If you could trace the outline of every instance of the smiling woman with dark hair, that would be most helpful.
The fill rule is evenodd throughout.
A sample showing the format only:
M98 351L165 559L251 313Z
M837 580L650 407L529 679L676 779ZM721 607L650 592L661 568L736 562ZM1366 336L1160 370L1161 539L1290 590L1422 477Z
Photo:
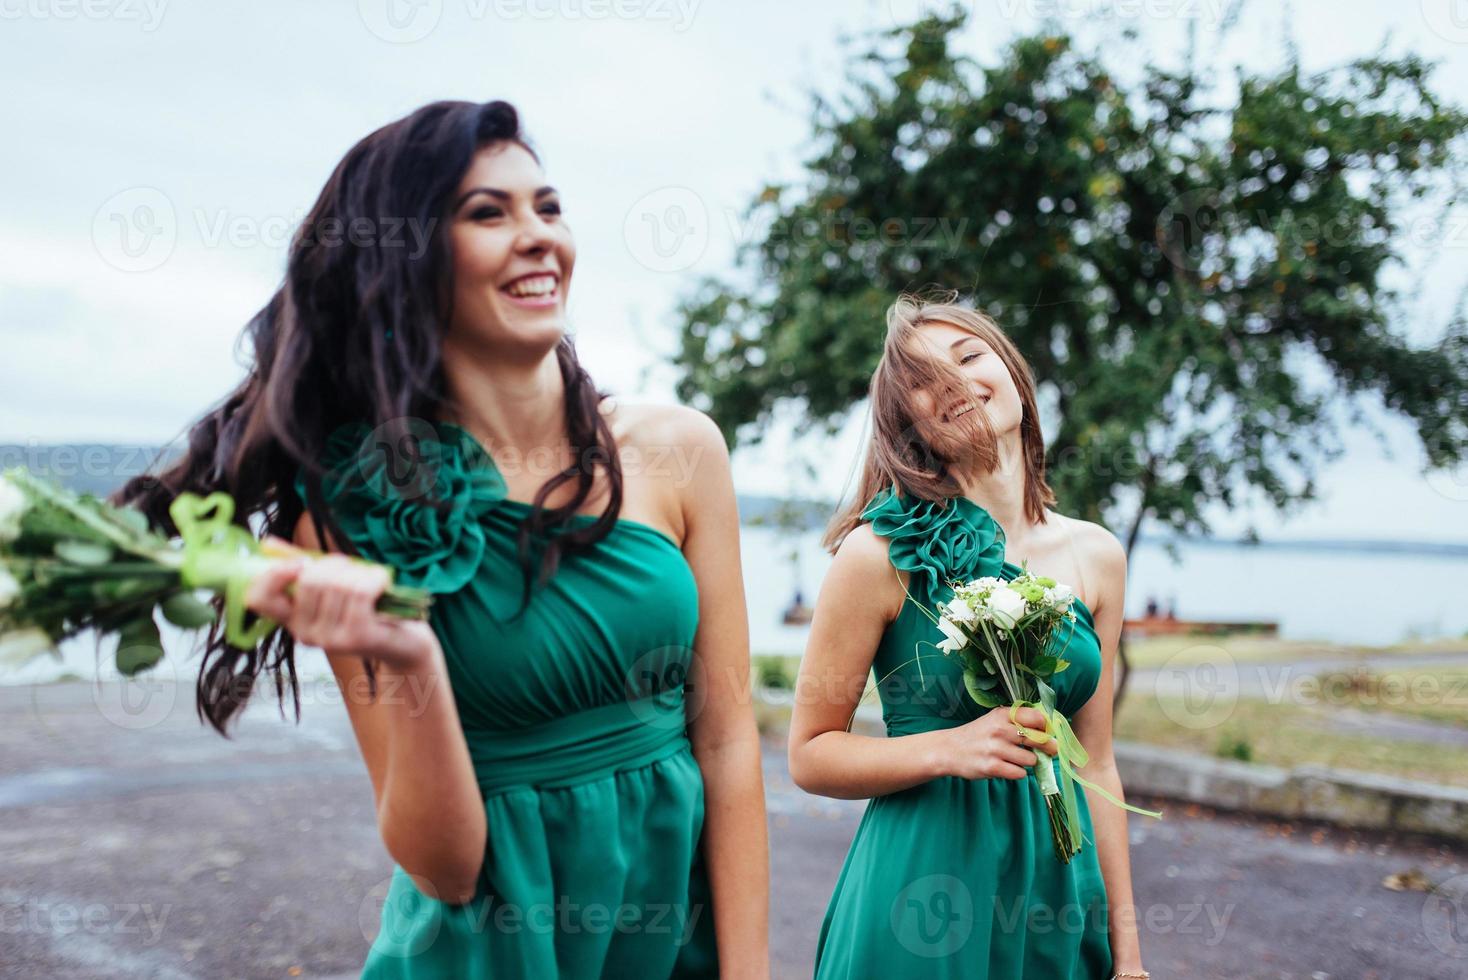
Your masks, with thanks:
M616 405L591 382L566 334L566 302L576 251L559 202L508 103L437 102L372 133L346 153L292 244L284 286L250 324L256 357L247 380L191 431L186 457L158 476L134 479L115 496L168 528L167 506L180 492L225 490L273 536L328 555L283 566L253 583L249 606L283 626L256 649L239 650L211 631L199 679L199 711L223 733L264 672L294 691L294 643L322 647L338 680L373 784L381 835L396 865L365 977L613 977L767 976L767 850L758 740L747 692L748 644L735 503L726 445L714 423L691 408ZM436 597L429 623L393 620L372 611L389 575L345 556L366 556ZM689 471L630 465L671 452L693 463Z

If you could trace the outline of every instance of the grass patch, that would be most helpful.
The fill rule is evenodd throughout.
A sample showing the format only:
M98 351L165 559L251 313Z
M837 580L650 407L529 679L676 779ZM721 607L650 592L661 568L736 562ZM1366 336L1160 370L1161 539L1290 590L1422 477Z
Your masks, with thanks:
M1129 691L1115 718L1116 738L1216 756L1290 768L1302 764L1315 764L1468 787L1468 748L1424 742L1381 739L1368 734L1331 732L1329 715L1336 705L1273 704L1262 700L1240 699L1226 718L1201 728L1187 723L1198 716L1189 714L1180 699L1159 699L1139 691Z
M1356 669L1326 672L1318 675L1323 695L1330 704L1468 729L1468 666L1452 666L1415 667L1384 671Z
M1129 640L1127 644L1128 659L1132 667L1140 669L1157 668L1165 664L1180 666L1217 660L1219 648L1236 662L1251 663L1335 659L1349 660L1362 658L1460 651L1468 651L1468 638L1410 642L1378 647L1280 639L1239 634L1227 636L1160 636Z

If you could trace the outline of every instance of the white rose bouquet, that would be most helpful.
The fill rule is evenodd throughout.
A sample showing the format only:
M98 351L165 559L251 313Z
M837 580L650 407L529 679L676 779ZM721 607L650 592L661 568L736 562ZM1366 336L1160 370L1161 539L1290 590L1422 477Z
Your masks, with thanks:
M987 709L1009 704L1012 720L1021 706L1036 707L1047 716L1047 731L1027 733L1038 742L1056 738L1058 752L1055 758L1037 752L1036 776L1049 816L1056 857L1065 864L1080 850L1082 837L1073 782L1078 782L1094 790L1113 803L1135 812L1159 818L1162 814L1127 805L1102 788L1080 777L1075 771L1089 760L1086 752L1057 706L1051 679L1071 665L1063 656L1073 630L1065 630L1066 646L1056 653L1050 649L1065 624L1075 622L1074 591L1052 578L1034 575L1024 566L1021 575L1010 581L991 576L956 585L954 597L936 613L926 610L945 637L936 645L944 654L960 660L966 690L975 702ZM1063 778L1057 781L1056 767Z
M200 588L221 596L227 641L245 650L255 645L277 625L262 616L246 627L245 595L251 581L273 563L296 559L300 552L274 553L234 520L235 503L228 494L180 494L168 511L183 540L177 546L151 530L144 514L134 509L115 506L88 494L77 495L20 467L0 473L0 657L8 661L28 659L87 629L119 637L116 668L127 676L154 666L163 654L155 609L176 626L196 629L216 623L220 612L194 594ZM377 601L382 614L414 619L426 618L432 596L424 590L391 585Z

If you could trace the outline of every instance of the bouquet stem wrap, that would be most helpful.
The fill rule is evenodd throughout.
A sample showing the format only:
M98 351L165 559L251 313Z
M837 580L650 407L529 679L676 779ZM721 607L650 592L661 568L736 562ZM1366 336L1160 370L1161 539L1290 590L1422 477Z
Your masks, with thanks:
M1048 729L1043 732L1026 729L1030 738L1041 743L1054 739L1057 746L1055 765L1062 771L1057 790L1054 769L1047 755L1041 754L1036 770L1043 793L1048 797L1059 793L1064 803L1064 821L1076 853L1083 836L1080 824L1074 786L1078 783L1095 792L1116 806L1142 815L1160 818L1161 813L1125 803L1105 788L1081 776L1076 770L1088 764L1089 756L1064 714L1054 707L1052 698L1044 698L1040 701L1019 701L1009 707L1010 720L1017 724L1016 716L1020 707L1034 707L1045 715Z
M190 493L181 494L170 504L169 513L180 533L183 547L179 560L179 571L183 585L219 592L224 598L224 621L228 643L243 649L254 647L278 625L262 616L249 627L245 627L246 595L251 582L278 559L268 557L258 541L246 530L233 523L235 503L227 493L217 492L202 498Z
M322 557L326 553L307 549L272 550L271 543L257 541L250 532L234 523L235 502L227 493L216 492L202 498L192 493L179 494L168 510L182 538L182 550L169 552L185 587L208 589L224 596L224 623L228 642L244 650L253 647L279 625L260 615L248 628L245 624L247 592L252 581L275 563L297 556ZM408 619L426 619L431 596L426 590L393 584L395 576L393 566L371 562L358 556L341 555L349 560L386 569L388 585L375 606L380 613Z

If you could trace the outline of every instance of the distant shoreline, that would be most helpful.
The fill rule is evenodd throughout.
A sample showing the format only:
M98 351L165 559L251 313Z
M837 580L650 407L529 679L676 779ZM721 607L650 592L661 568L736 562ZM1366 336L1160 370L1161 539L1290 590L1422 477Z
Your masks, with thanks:
M161 452L160 469L180 453L177 449L126 443L92 443L30 445L0 444L0 469L23 464L44 477L54 469L60 482L76 491L106 496L127 480L146 471ZM1385 554L1454 559L1468 558L1468 541L1456 542L1355 539L1251 539L1170 535L1143 538L1141 543L1148 546L1184 545L1201 547L1341 554ZM758 494L737 494L741 523L747 527L767 527L802 533L821 530L836 506L830 501L798 500ZM55 465L49 467L33 465L49 457Z

